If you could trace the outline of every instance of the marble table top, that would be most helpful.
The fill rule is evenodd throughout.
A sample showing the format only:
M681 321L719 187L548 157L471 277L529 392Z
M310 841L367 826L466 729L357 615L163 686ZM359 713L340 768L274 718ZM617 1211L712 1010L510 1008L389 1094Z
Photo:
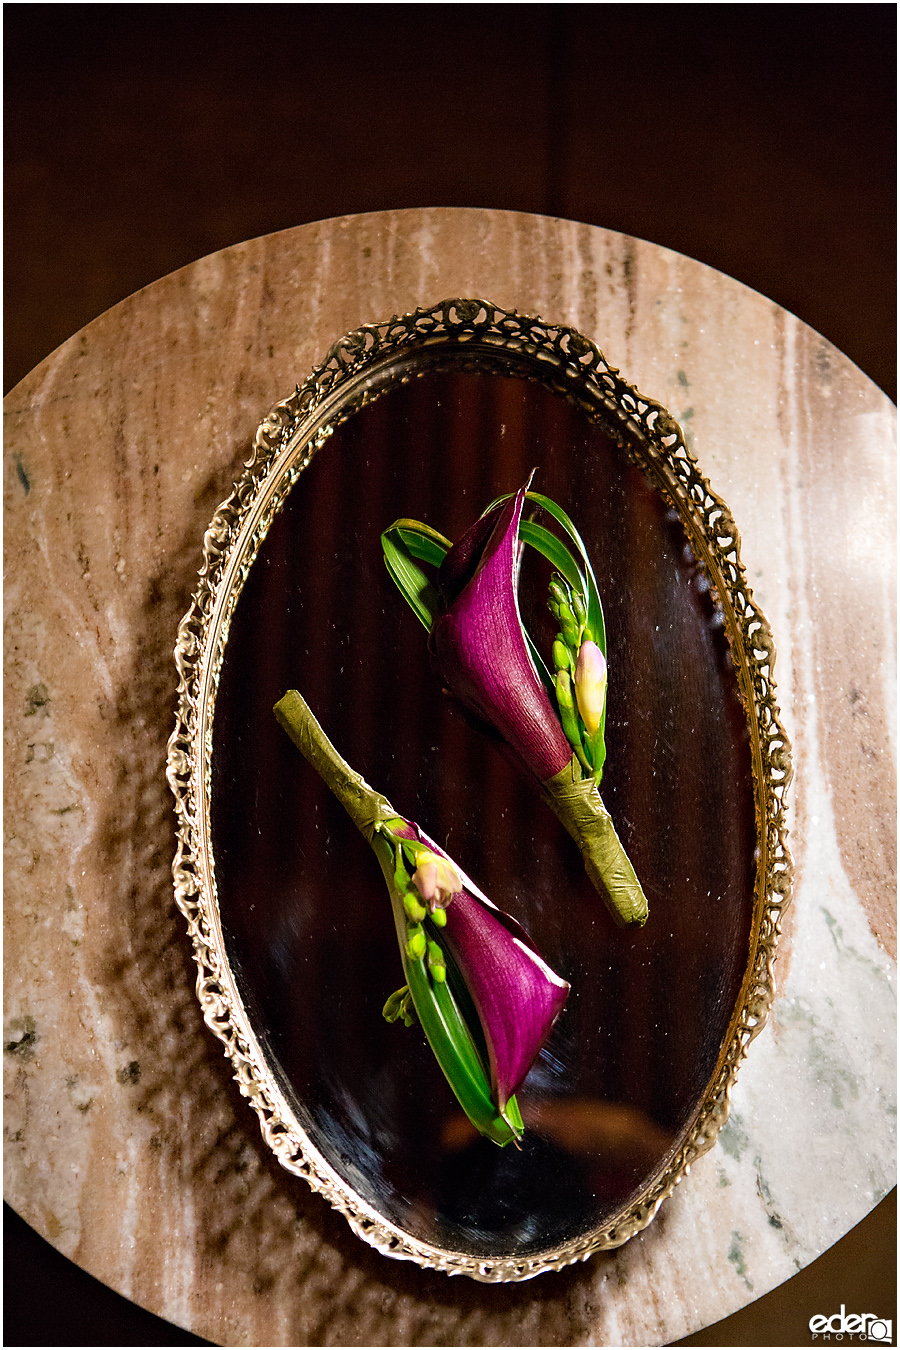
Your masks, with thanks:
M572 222L491 210L419 209L328 220L234 246L162 279L102 315L44 361L6 397L6 673L5 1196L17 1211L66 1256L138 1304L218 1344L662 1345L726 1316L797 1272L861 1219L894 1183L895 791L894 408L882 393L829 343L769 300L699 263L636 239ZM620 1249L523 1285L483 1286L386 1259L365 1246L316 1194L273 1162L196 1003L190 946L171 894L173 820L163 761L173 721L175 629L194 589L204 527L240 472L259 422L347 330L456 295L475 295L588 333L625 377L680 418L702 469L736 516L749 582L775 633L779 703L795 751L790 826L797 882L777 965L778 994L768 1023L740 1072L726 1129L646 1230Z

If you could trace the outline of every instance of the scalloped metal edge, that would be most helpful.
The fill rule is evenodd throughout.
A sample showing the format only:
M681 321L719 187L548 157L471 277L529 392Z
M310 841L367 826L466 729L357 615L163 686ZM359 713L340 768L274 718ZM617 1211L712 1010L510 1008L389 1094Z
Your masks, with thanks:
M740 559L740 538L731 514L701 473L676 422L662 405L640 394L609 365L596 345L572 327L544 323L479 299L454 299L379 323L368 324L338 339L306 382L273 408L259 427L245 471L205 532L198 588L178 629L174 656L178 676L176 724L168 744L166 776L175 799L177 844L173 867L175 898L188 926L198 971L197 993L205 1021L223 1044L241 1091L256 1111L265 1142L288 1172L302 1177L342 1215L360 1238L386 1256L485 1282L522 1281L588 1258L596 1251L620 1246L647 1225L699 1157L712 1147L728 1115L730 1094L749 1044L763 1028L775 993L773 966L783 913L791 900L792 866L787 840L785 795L792 775L790 744L780 721L773 675L775 652L770 627L751 595ZM511 1255L482 1258L425 1244L383 1218L333 1169L302 1130L262 1053L228 967L219 922L208 826L211 729L218 679L233 608L271 521L299 475L338 423L397 382L449 361L481 369L499 369L537 380L573 401L605 427L678 512L721 603L750 733L759 849L750 955L740 995L714 1073L684 1142L645 1188L613 1221L557 1248L519 1259Z

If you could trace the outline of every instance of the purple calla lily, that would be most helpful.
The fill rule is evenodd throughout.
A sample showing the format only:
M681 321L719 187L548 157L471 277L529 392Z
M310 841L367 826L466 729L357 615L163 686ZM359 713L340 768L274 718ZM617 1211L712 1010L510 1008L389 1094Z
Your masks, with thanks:
M497 908L444 852L416 826L408 822L409 834L454 868L462 883L462 889L446 902L446 922L441 935L471 995L482 1027L489 1055L492 1093L501 1114L527 1075L565 1003L570 986L543 961L525 930L512 917Z
M566 1000L570 986L550 969L528 941L515 935L503 914L465 889L448 909L445 942L460 969L474 1002L485 1034L490 1063L492 1093L502 1115L510 1097L516 1093L532 1066Z
M518 603L519 527L525 496L525 487L496 512L478 520L449 551L438 572L438 584L449 605L435 620L432 630L432 646L442 674L452 693L470 711L493 726L541 783L567 768L573 752L526 645Z

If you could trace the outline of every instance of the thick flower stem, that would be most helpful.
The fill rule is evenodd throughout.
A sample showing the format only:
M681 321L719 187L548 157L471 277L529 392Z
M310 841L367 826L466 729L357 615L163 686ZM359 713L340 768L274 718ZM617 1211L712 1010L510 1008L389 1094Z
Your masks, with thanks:
M361 776L348 765L334 748L299 692L290 689L274 707L275 717L309 762L341 803L367 841L372 844L376 825L382 821L400 821L398 814L384 796L370 787Z
M615 922L620 926L643 925L648 915L647 901L632 865L617 835L611 818L603 803L593 778L583 778L578 758L574 757L568 766L542 784L544 798L579 847L591 882L604 899Z
M339 801L376 854L390 892L398 939L402 948L406 938L406 918L394 879L394 852L389 843L376 833L376 825L383 821L405 829L405 824L385 797L370 787L365 781L339 754L326 735L298 690L289 690L273 708L275 717Z

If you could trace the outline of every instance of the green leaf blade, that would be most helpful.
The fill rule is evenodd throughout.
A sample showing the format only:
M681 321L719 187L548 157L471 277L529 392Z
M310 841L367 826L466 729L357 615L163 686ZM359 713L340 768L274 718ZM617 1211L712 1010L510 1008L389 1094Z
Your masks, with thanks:
M606 656L606 632L602 603L591 563L581 536L568 514L556 502L542 494L528 489L524 497L540 506L554 518L573 542L584 564L584 573L577 569L587 607L588 628L592 639ZM516 493L507 493L490 503L483 515L514 497ZM523 522L520 531L520 536L525 539L523 531L526 525L534 525L534 522ZM576 584L568 575L571 584Z
M411 960L404 955L403 963L414 1006L432 1051L463 1110L478 1131L502 1147L517 1138L516 1131L498 1111L493 1099L483 1065L448 984L431 982L423 962Z
M429 633L440 608L440 599L436 588L420 566L402 534L393 529L382 534L382 547L385 564L388 572L401 594Z
M606 634L604 614L597 584L586 548L577 529L566 512L556 502L540 493L530 491L526 492L526 498L543 507L562 527L575 545L584 563L584 576L586 584L587 617L592 639L606 657Z

